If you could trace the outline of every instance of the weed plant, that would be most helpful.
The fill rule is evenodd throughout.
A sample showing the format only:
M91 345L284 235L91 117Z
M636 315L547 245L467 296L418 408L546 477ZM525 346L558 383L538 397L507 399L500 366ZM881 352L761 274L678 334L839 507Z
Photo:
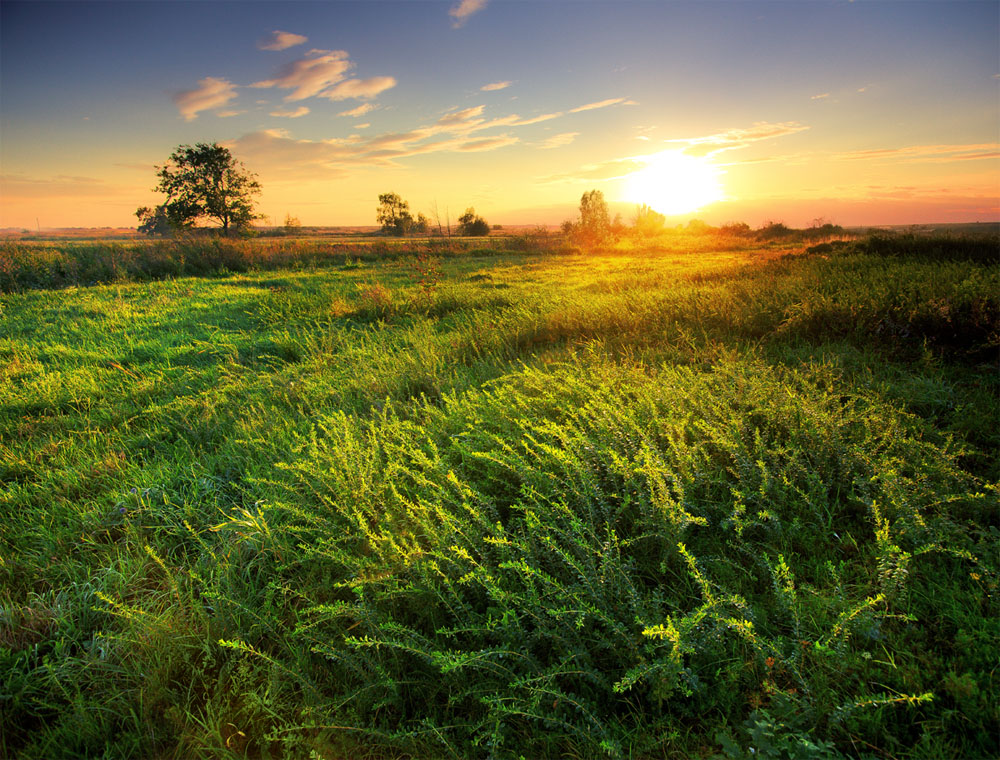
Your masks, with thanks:
M604 253L429 250L417 254L299 249L294 261L323 260L322 268L290 268L288 242L219 244L219 252L273 252L274 272L257 262L223 276L136 282L42 290L68 284L32 260L0 306L0 756L22 757L819 758L974 758L995 756L1000 728L996 678L1000 418L998 268L980 248L949 242L909 245L905 239L802 249L742 246L696 252L623 246ZM152 244L133 259L147 268Z

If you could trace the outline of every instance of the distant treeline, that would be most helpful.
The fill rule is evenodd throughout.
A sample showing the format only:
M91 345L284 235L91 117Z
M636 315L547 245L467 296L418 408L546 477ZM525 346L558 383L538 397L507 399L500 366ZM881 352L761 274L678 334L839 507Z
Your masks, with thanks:
M472 252L494 253L545 250L557 241L542 233L490 239L483 249L484 241L473 241L432 239L338 243L304 240L264 240L194 237L148 241L122 242L99 241L82 243L0 243L0 292L85 286L118 282L145 281L194 276L216 276L240 272L354 266L356 262L390 258L418 253L437 255L455 255Z
M386 240L340 242L286 239L239 239L197 236L153 241L37 242L0 242L0 293L196 276L217 276L238 272L326 268L423 253L434 256L518 253L580 254L597 250L607 253L644 251L652 255L659 251L700 253L712 250L752 248L763 244L788 247L791 254L812 243L805 251L821 255L849 249L884 256L916 255L929 258L994 261L998 258L1000 239L997 235L978 236L879 232L856 238L838 226L829 224L805 229L792 229L781 223L769 223L756 230L741 222L714 228L696 219L684 227L659 229L655 235L639 234L631 227L594 245L576 238L572 232L560 234L540 229L523 234L469 240L421 237Z

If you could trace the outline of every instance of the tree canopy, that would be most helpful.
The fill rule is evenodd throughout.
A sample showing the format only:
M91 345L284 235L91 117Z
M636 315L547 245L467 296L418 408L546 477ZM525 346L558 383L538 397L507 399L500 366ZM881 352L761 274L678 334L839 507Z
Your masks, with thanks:
M175 150L165 165L156 167L160 183L153 189L166 195L166 202L153 209L142 207L135 212L140 222L139 231L151 234L161 233L167 230L191 227L200 220L206 219L217 223L225 234L244 229L259 217L254 210L254 197L260 193L261 187L255 176L233 157L229 149L217 144L198 143L194 146L182 145Z
M474 208L469 207L463 215L459 217L459 234L466 236L484 236L488 235L490 231L490 227L487 221L480 216L476 215Z
M402 236L414 230L418 223L413 217L409 209L409 204L396 193L391 192L378 195L379 203L376 214L376 219L385 233L398 236ZM426 220L423 221L426 229Z
M608 207L602 191L598 190L593 190L583 193L580 203L580 211L579 234L586 241L592 243L599 243L609 236L611 224Z

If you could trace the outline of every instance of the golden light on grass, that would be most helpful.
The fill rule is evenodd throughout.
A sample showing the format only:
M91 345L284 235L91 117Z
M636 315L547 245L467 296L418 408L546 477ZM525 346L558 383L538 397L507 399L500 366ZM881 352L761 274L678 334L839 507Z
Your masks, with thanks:
M665 215L681 214L696 210L723 197L718 168L707 159L691 156L679 151L666 151L644 158L646 166L625 177L624 200L645 204Z

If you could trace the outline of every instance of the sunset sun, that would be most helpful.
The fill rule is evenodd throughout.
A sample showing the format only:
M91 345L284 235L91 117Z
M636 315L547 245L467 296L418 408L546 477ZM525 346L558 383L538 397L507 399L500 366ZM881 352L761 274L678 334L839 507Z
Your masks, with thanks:
M698 209L708 204L722 199L723 195L719 180L719 170L707 159L694 157L679 151L667 151L645 158L646 166L626 177L624 199L631 202L646 204L658 212L668 215L687 213Z

